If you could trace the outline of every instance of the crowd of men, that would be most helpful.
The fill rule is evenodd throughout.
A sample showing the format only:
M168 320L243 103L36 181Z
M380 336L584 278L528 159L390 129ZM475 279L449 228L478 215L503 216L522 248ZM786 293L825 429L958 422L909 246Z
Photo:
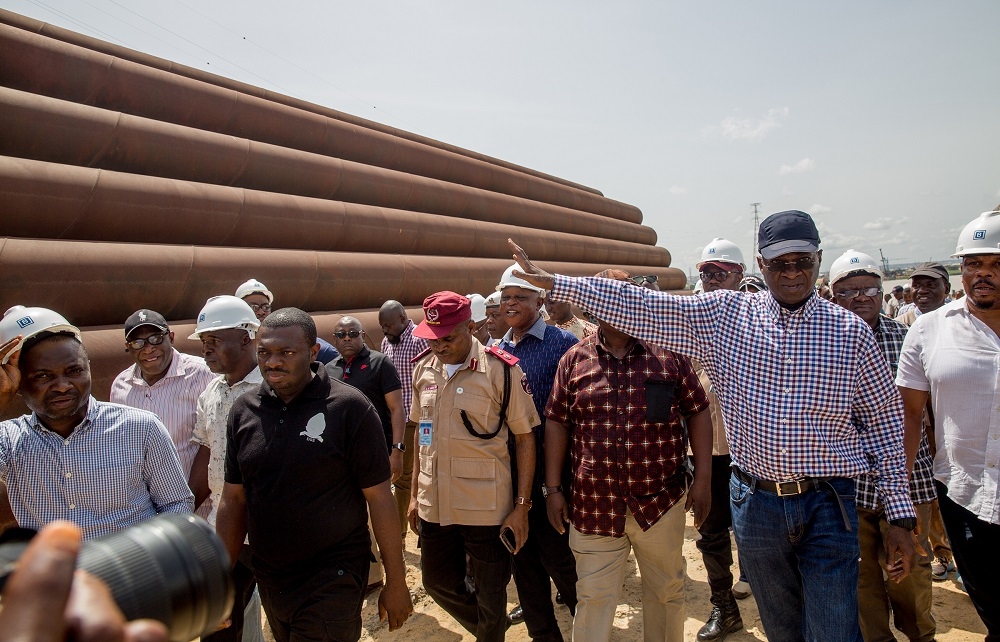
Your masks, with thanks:
M169 323L156 310L138 309L124 323L124 343L135 363L114 379L110 404L92 399L89 362L80 331L54 310L13 307L0 323L0 408L19 393L32 413L0 424L0 474L10 501L0 512L24 528L44 529L27 560L58 550L71 561L80 541L129 527L162 512L198 513L215 528L231 557L236 598L231 617L210 640L261 640L260 604L276 640L358 640L364 599L379 588L378 611L395 631L413 611L402 553L408 525L418 535L422 581L427 594L478 640L503 640L508 628L523 621L532 640L562 641L556 608L573 613L573 640L609 640L631 551L640 569L644 639L682 641L685 619L683 538L686 512L693 511L714 606L696 639L719 640L744 627L737 600L754 595L769 640L893 640L893 626L911 640L935 639L930 584L956 569L992 640L1000 640L1000 551L1000 212L986 212L963 229L957 247L966 297L949 300L950 276L941 264L924 264L911 275L909 292L883 292L883 272L871 255L851 250L832 261L823 296L816 287L822 256L819 234L810 215L792 210L769 216L760 226L756 261L764 278L750 276L741 249L721 237L706 245L699 266L702 293L693 297L660 293L656 278L611 268L586 279L546 274L512 241L514 259L489 296L436 292L423 301L423 321L414 325L399 302L387 300L379 311L380 351L370 349L360 320L344 315L327 343L308 314L295 308L272 309L276 296L255 278L204 303L192 338L201 341L202 359L176 351ZM12 631L35 625L32 589L27 562L0 615ZM520 605L507 612L507 585L513 577ZM735 535L740 571L734 576L731 533Z

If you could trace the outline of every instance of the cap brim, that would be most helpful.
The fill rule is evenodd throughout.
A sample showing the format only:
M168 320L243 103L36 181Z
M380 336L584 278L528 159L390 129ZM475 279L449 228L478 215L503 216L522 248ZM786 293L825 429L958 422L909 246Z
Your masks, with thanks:
M843 279L848 277L848 275L859 275L859 273L863 273L877 277L881 280L884 279L884 275L879 271L877 269L865 267L860 267L844 272L831 279L830 284L831 286Z
M759 249L760 255L765 259L769 260L780 256L784 254L795 253L812 253L818 251L818 245L808 240L790 240L779 242Z
M933 278L945 279L950 281L950 275L946 276L940 272L933 270L915 270L910 276L910 278L921 276Z
M452 332L455 328L463 323L467 323L469 319L449 325L441 325L429 326L426 321L421 321L414 329L412 333L415 337L431 340L443 338Z
M707 261L698 263L696 267L699 271L708 266L713 266L723 270L729 270L734 267L739 268L742 272L742 266L740 263L724 261L715 260L713 261Z
M161 325L154 323L148 323L143 323L132 328L125 336L126 341L130 340L130 336L136 332L139 329L147 326L152 327L164 332L169 332L169 327Z

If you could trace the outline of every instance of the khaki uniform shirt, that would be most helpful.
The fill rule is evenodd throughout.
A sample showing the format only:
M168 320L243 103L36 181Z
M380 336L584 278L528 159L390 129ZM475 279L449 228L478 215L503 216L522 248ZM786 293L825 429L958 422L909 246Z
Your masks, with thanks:
M725 432L725 426L718 398L707 374L701 363L695 359L690 359L702 386L706 392L709 402L709 407L713 430L713 456L729 455L729 447Z
M497 429L504 386L504 365L499 358L486 354L483 346L476 340L464 365L449 380L444 364L431 353L416 363L413 374L414 393L409 418L418 425L415 441L419 456L419 473L416 481L419 518L426 521L446 525L499 526L513 509L513 494L508 447L508 429L515 434L528 434L540 421L520 366L511 366L511 388L506 425L493 439L481 439L470 435L462 421L460 413L464 409L474 429L479 433L487 434ZM421 445L422 422L431 421L431 445Z

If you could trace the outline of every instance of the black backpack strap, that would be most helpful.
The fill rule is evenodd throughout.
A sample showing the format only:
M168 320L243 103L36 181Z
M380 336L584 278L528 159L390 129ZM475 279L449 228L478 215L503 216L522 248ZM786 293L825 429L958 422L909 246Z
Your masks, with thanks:
M504 361L504 388L503 395L499 412L499 424L496 430L490 433L483 434L476 431L468 417L466 411L462 410L460 413L463 424L470 435L482 439L491 439L499 434L506 422L506 417L510 399L511 387L511 367Z

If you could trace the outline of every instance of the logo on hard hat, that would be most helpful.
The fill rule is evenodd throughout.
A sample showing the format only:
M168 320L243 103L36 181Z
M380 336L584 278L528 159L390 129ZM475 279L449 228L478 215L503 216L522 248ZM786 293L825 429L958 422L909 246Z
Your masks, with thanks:
M30 325L34 324L33 319L29 316L27 316L17 320L18 327L22 329Z
M715 247L709 247L708 249L708 253L711 254L715 254L716 250Z
M851 263L860 263L860 261L859 257L851 257L850 262Z
M205 320L206 319L206 315L205 313L201 313L198 318L198 322L201 322Z
M439 311L435 308L431 308L426 311L426 319L428 323L434 324L438 323L439 315Z
M986 230L984 229L982 230L975 230L973 235L973 239L976 240L982 240L986 238Z

